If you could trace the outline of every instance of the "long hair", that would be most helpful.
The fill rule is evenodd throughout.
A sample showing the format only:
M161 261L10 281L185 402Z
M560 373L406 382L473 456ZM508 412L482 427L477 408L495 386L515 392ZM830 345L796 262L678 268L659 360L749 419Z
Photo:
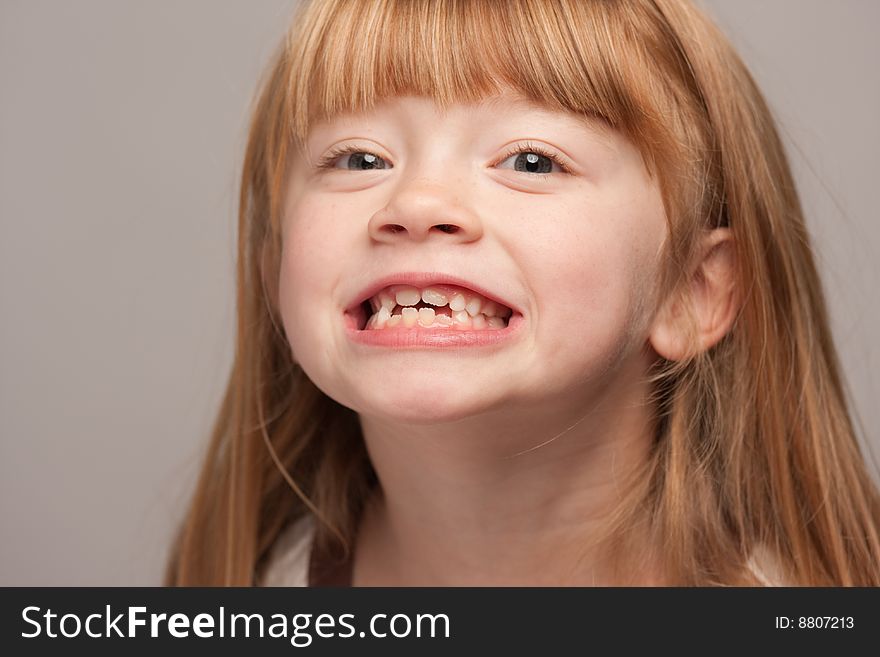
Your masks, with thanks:
M598 117L631 140L660 185L668 226L660 298L681 292L701 232L724 225L733 233L739 310L730 332L712 348L672 362L660 358L650 373L656 430L649 461L621 498L606 544L626 547L630 528L644 520L663 549L662 560L671 583L682 585L752 584L744 563L758 545L776 554L787 581L801 585L880 585L880 496L867 470L849 411L822 289L789 165L769 110L746 67L714 25L686 0L471 0L316 0L302 3L262 82L254 108L242 174L238 225L237 334L234 363L192 500L172 548L165 579L168 585L251 585L258 582L272 544L287 524L307 513L315 514L319 549L349 552L364 499L376 482L355 414L319 391L295 362L280 326L277 293L285 178L291 158L297 157L312 124L342 112L369 109L382 99L408 94L431 98L440 106L478 101L508 86L552 109Z

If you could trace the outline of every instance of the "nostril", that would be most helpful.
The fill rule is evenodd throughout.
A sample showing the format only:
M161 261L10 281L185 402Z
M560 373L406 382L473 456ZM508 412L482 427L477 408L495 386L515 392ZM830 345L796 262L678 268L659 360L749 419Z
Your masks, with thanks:
M437 229L442 231L442 232L451 234L456 232L460 229L456 226L448 224L442 224L435 226Z

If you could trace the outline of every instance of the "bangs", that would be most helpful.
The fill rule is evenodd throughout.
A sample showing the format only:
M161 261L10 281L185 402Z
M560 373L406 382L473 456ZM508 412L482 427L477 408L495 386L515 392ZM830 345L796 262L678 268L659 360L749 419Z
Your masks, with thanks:
M632 39L634 17L627 14L627 3L470 0L392 0L327 2L315 0L296 18L288 41L287 116L291 137L301 146L313 124L340 114L367 110L388 97L408 95L430 98L443 110L455 103L475 103L510 89L529 102L548 108L600 119L632 136L640 150L656 139L646 139L638 122L645 117L658 115L658 103L652 103L650 90L663 89L646 64L651 58L638 51L645 46L644 34Z

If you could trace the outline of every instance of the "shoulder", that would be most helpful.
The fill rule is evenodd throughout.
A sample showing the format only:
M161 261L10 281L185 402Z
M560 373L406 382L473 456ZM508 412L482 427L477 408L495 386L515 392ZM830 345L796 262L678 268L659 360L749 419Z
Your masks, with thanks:
M310 557L314 533L314 523L312 515L306 515L292 523L282 531L271 550L268 562L260 586L307 587Z
M780 562L778 558L767 546L761 545L757 545L753 550L747 563L747 566L750 571L763 586L774 587L779 587L792 586L787 580Z

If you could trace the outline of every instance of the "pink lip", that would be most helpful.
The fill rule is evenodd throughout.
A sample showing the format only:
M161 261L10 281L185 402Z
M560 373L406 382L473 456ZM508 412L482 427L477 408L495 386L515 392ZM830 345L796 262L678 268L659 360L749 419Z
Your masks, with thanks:
M515 311L511 316L507 327L493 330L489 329L470 331L465 331L452 328L427 328L421 327L366 330L358 330L358 318L354 315L346 313L346 333L351 341L365 345L400 349L426 347L478 347L495 345L509 340L518 334L523 321L523 316Z
M467 288L490 300L497 302L511 309L515 313L519 312L517 308L507 301L465 279L441 273L413 272L403 272L387 276L373 282L359 293L346 310L346 314L355 313L360 305L386 287L397 284L405 284L424 289L433 284L447 284Z

